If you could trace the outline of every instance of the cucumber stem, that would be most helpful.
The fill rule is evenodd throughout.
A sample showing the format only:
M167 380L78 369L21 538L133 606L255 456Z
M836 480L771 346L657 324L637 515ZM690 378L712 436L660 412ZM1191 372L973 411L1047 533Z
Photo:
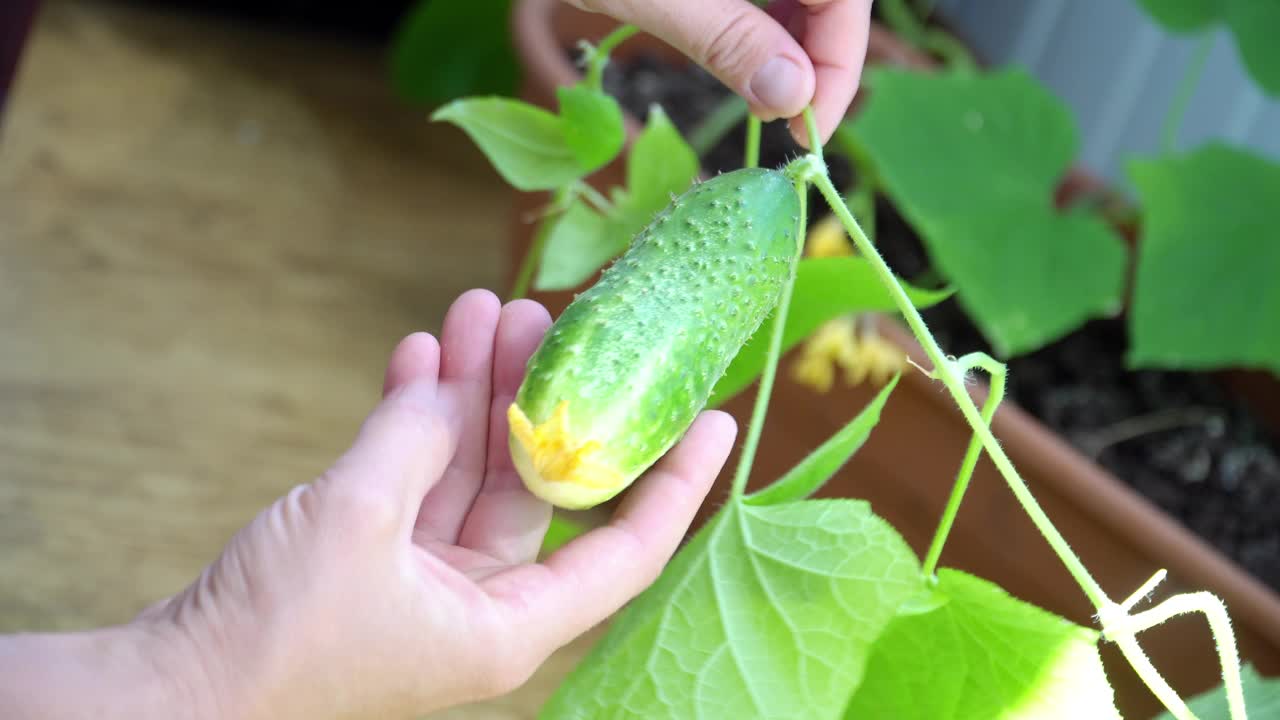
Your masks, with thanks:
M731 486L730 502L741 500L744 494L767 414L781 352L785 327L796 276L796 271L804 246L807 206L807 182L793 178L799 204L799 212L797 220L796 247L788 277L783 287L773 320L765 364L744 444Z
M971 438L947 504L924 561L922 572L926 578L934 578L941 552L951 529L981 453L982 447L981 438L975 433ZM1007 374L1007 367L982 353L975 353L965 356L956 361L963 374L973 367L980 367L990 375L990 390L980 414L984 423L988 428L994 413L1004 396Z
M584 83L589 87L603 92L603 71L608 62L610 54L617 46L637 33L639 29L633 25L624 24L618 27L601 40L599 44L590 50L587 57L587 70Z
M1079 558L1039 505L1007 455L986 424L966 389L955 362L946 357L920 315L890 269L850 212L818 160L807 157L795 161L792 166L793 175L805 176L816 185L856 245L860 254L870 263L934 366L934 375L944 384L1024 510L1066 567L1096 609L1111 602ZM806 172L802 164L807 164L816 169Z

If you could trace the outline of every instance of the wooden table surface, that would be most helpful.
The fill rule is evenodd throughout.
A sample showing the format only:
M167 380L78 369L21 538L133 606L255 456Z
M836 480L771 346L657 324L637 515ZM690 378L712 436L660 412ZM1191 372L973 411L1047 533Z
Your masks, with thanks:
M0 130L0 632L84 628L125 621L152 600L182 588L215 556L227 538L284 489L313 476L345 448L360 420L376 400L384 362L398 338L416 329L436 330L448 302L467 287L498 287L504 276L509 193L458 130L429 124L423 114L391 98L377 53L322 40L283 37L230 24L91 2L52 1L39 18ZM537 707L590 641L563 650L525 689L499 701L444 714L454 720L533 717Z

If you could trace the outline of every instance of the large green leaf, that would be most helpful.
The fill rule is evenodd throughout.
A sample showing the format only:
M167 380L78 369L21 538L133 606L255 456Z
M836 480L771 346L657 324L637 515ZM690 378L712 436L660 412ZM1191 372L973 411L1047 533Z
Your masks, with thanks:
M520 101L494 97L459 99L438 109L432 116L433 120L450 122L462 128L484 152L497 171L515 188L526 191L555 189L575 181L587 173L566 141L563 119L542 109Z
M1189 154L1132 163L1129 172L1140 194L1144 214L1133 305L1130 317L1131 342L1129 360L1133 365L1197 369L1248 365L1280 371L1280 284L1275 281L1280 259L1280 165L1232 148L1212 144Z
M1102 220L1082 209L1059 214L1054 207L1055 188L1075 154L1076 138L1071 118L1065 105L1020 69L980 74L961 71L927 74L884 69L867 79L873 91L853 127L874 163L886 190L921 235L935 265L955 286L958 298L999 354L1008 356L1033 350L1071 331L1092 317L1119 310L1126 261L1124 247Z
M749 496L745 502L752 505L770 505L802 499L811 495L823 486L862 446L879 420L881 412L888 398L900 379L900 375L894 377L859 414L809 455L785 475L764 489Z
M792 348L826 321L854 312L882 312L896 310L896 305L868 262L861 257L806 258L800 261L783 337L783 351ZM710 402L714 406L721 404L749 386L762 372L766 361L769 336L769 321L744 346L715 387ZM950 291L934 291L921 289L902 283L916 308L929 307L949 297Z
M971 720L982 719L1070 720L1119 718L1097 649L1098 633L1011 597L995 585L957 570L941 570L936 594L946 599L936 610L921 614L905 614L895 619L873 647L864 680L850 702L845 720L892 718L896 720Z
M390 66L392 82L398 94L407 100L432 106L466 96L481 95L511 95L516 91L519 69L509 33L510 0L487 0L471 3L448 0L421 0L403 17L391 45Z
M1280 33L1280 4L1272 0L1138 0L1153 18L1174 32L1203 31L1218 23L1224 23L1234 35L1242 60L1257 83L1268 93L1280 97L1280 45L1275 42Z
M598 90L582 85L558 88L557 95L567 143L583 168L592 171L611 161L622 148L626 137L622 111L614 98Z
M1264 720L1280 718L1280 678L1264 678L1249 664L1242 668L1242 682L1247 713L1254 720ZM1224 687L1219 686L1188 701L1188 707L1199 720L1231 720ZM1175 720L1170 713L1165 712L1155 720Z
M614 188L612 211L608 218L576 202L553 229L534 286L537 290L561 290L577 287L610 260L625 250L633 239L671 200L671 196L685 191L697 176L698 162L692 151L659 107L651 108L647 124L634 143L627 160L628 189Z
M627 608L600 643L563 684L540 715L543 719L677 718L810 719L839 718L845 702L862 677L867 652L904 599L924 591L916 558L900 536L863 502L848 500L812 500L771 506L749 506L732 501L674 558L658 581Z

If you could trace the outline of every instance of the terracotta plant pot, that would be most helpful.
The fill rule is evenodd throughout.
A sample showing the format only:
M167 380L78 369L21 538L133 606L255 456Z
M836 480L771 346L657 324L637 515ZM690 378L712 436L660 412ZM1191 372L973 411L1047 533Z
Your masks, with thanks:
M1159 568L1169 569L1169 577L1158 594L1207 589L1227 601L1243 657L1265 674L1280 674L1280 597L1012 403L1005 402L995 416L993 429L1042 506L1112 598L1124 598ZM943 387L916 371L907 373L889 401L879 425L854 460L823 489L822 496L864 498L922 554L931 538L971 432ZM943 556L943 563L998 582L1013 595L1091 627L1093 608L1022 510L991 463L983 457ZM780 476L863 407L873 396L872 388L838 388L822 396L787 379L790 357L784 359L754 471L753 487ZM516 42L526 71L523 98L554 109L554 88L577 82L580 74L564 53L580 39L597 40L616 25L610 19L577 11L556 0L517 0L513 17ZM1142 634L1141 642L1171 684L1186 696L1208 689L1221 679L1206 623L1200 617L1186 617ZM1122 713L1129 718L1149 718L1161 708L1112 646L1104 643L1103 652ZM874 27L867 62L929 67L929 62L882 28ZM529 246L532 228L528 217L547 201L545 195L517 194L512 246L513 267ZM673 48L640 34L618 48L620 62L639 49L679 59ZM883 320L882 333L901 345L918 363L927 363L919 346L895 320ZM1063 202L1098 185L1083 173L1072 173L1061 189ZM601 189L624 183L621 160L590 179ZM725 407L745 426L754 398L748 391ZM698 520L703 522L724 500L729 472L725 472ZM570 292L533 294L556 314L573 298ZM980 383L972 391L979 402L986 389ZM640 128L636 118L627 118L632 135Z

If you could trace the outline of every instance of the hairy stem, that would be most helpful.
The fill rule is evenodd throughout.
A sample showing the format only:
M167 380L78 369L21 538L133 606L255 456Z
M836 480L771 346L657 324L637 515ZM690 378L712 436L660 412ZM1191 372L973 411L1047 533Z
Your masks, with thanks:
M823 157L823 146L820 133L817 125L816 118L811 107L806 107L803 112L803 116L808 136L810 153L820 161Z
M1198 86L1214 42L1214 34L1209 31L1204 31L1187 65L1165 120L1162 133L1162 147L1165 152L1170 153L1176 149L1177 138L1190 103Z
M952 492L932 541L922 568L924 576L930 579L934 576L943 547L951 529L981 453L982 443L976 432L971 439L956 478ZM1007 367L982 353L975 353L956 360L957 369L963 374L973 367L980 367L990 375L990 389L981 412L982 423L989 428L994 413L1004 396L1007 374Z
M1246 720L1247 716L1240 672L1240 665L1237 645L1226 608L1220 599L1207 591L1175 595L1151 609L1127 618L1133 633L1154 627L1176 616L1198 612L1204 614L1209 625L1219 656L1231 720Z
M820 163L808 156L796 162L809 164L813 168L805 174L814 182L846 229L861 254L872 266L934 366L934 373L947 389L1023 508L1095 607L1100 608L1109 601L1101 588L1042 509L985 422L965 387L955 362L946 357L893 273L850 213Z
M632 25L620 25L591 49L587 56L587 70L584 82L590 87L602 91L603 87L603 71L608 62L611 52L620 44L638 32L638 28Z
M869 154L847 121L842 123L834 131L831 141L836 150L848 159L853 168L855 176L855 183L851 192L847 193L849 207L854 216L860 218L865 232L874 242L876 238L876 213L875 198L880 186L880 180Z
M759 166L760 145L762 124L760 119L753 115L749 115L747 123L747 131L744 167L749 168L754 168Z
M743 448L731 487L730 499L739 499L744 495L766 416L780 358L784 332L796 275L796 268L804 246L807 206L807 184L801 180L795 180L795 188L799 203L796 237L796 247L788 279L784 285L773 319L766 360Z
M746 101L736 95L727 96L689 135L688 140L697 157L703 157L749 114Z

